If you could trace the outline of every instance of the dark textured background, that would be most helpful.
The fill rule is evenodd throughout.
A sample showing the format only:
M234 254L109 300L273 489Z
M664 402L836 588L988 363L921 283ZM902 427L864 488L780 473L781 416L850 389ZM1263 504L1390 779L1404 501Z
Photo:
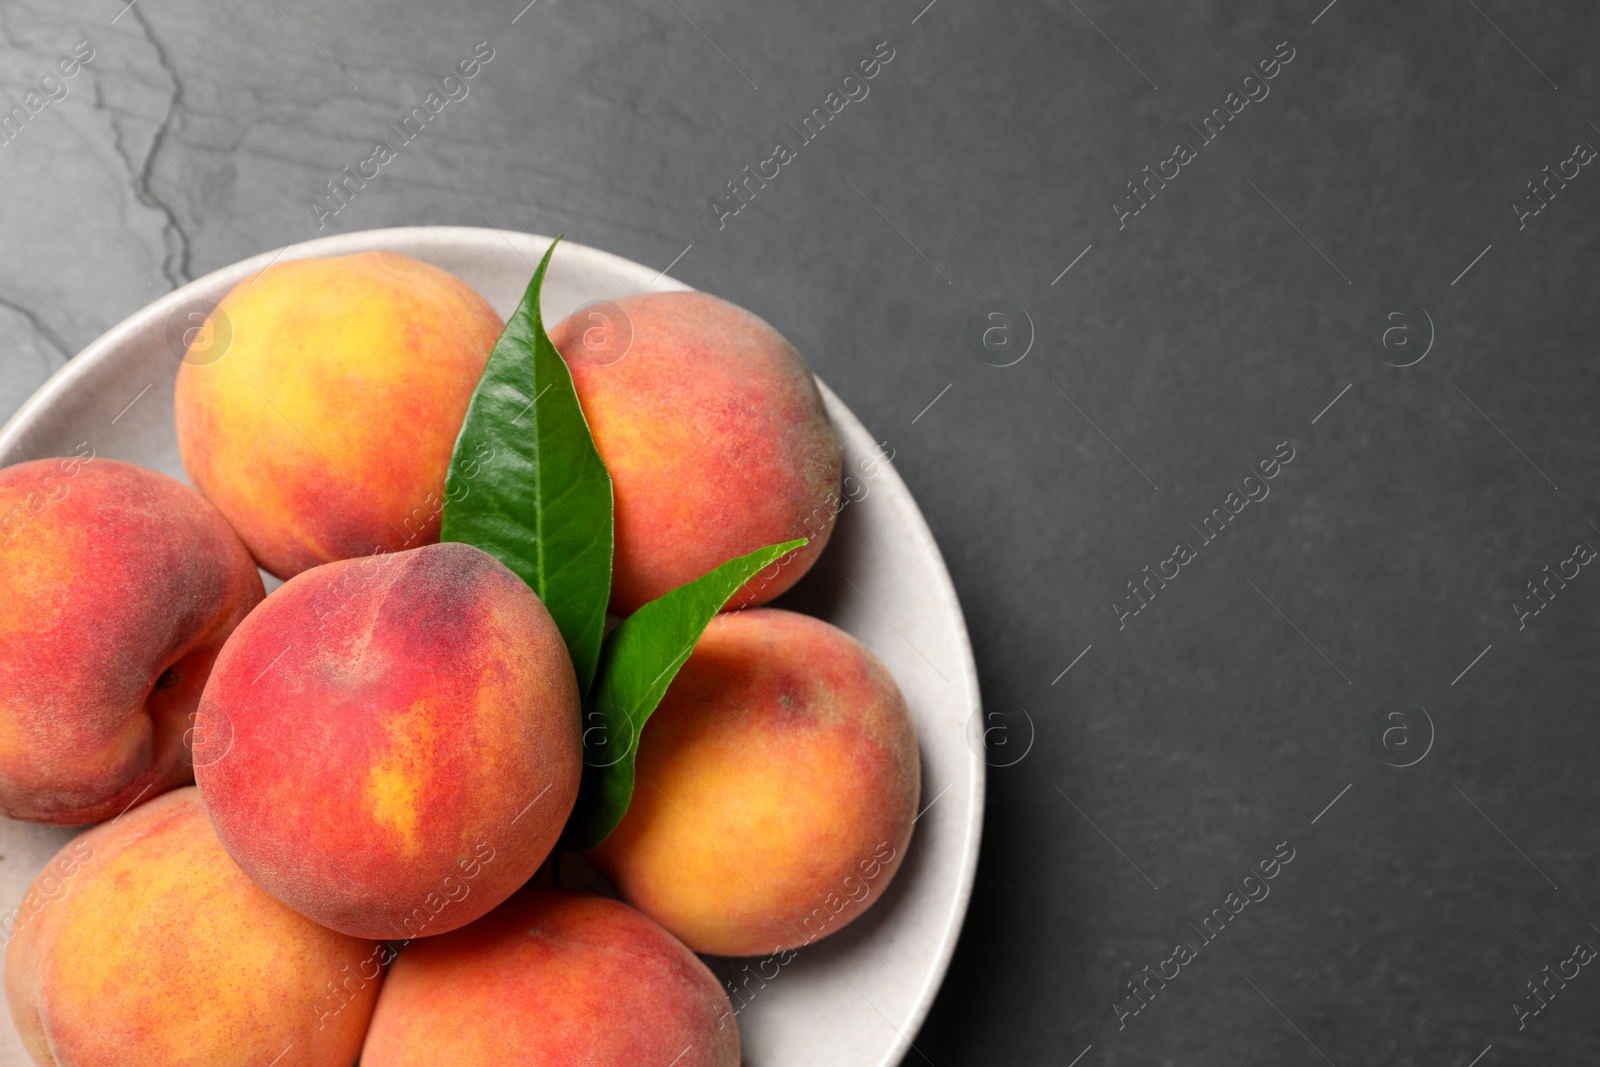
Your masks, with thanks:
M775 322L895 455L943 547L968 615L995 740L983 858L955 967L909 1062L1104 1064L1591 1064L1600 1059L1600 975L1587 968L1520 1032L1512 1005L1527 981L1600 936L1592 820L1599 799L1600 577L1587 567L1524 629L1513 606L1529 581L1600 537L1595 484L1600 166L1589 165L1521 230L1514 207L1528 180L1600 138L1600 13L1591 5L1488 0L1132 3L1126 0L791 2L743 8L717 0L537 1L455 3L149 0L65 5L0 1L0 103L9 108L80 38L95 46L92 64L0 152L0 409L10 412L72 352L165 290L244 256L318 234L310 202L484 38L496 49L484 73L322 232L441 222L553 233L666 268ZM884 40L895 59L749 206L720 229L710 201ZM1193 163L1120 231L1110 204L1285 39L1296 57ZM1282 841L1296 858L1196 961L1120 1030L1113 1003ZM1295 460L1125 628L1110 605L1285 440ZM1026 308L1037 336L1020 364L987 366L964 340L973 308L999 297ZM1403 369L1385 365L1366 324L1401 300L1424 307L1437 334L1425 360ZM1413 311L1402 336L1420 353L1428 329Z

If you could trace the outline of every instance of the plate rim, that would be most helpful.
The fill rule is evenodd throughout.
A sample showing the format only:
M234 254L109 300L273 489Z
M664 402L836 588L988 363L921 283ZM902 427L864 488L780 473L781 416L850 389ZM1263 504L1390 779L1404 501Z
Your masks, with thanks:
M429 241L485 242L493 235L521 255L512 238L547 248L552 237L495 227L422 225L366 229L295 242L221 266L145 304L87 344L47 378L0 427L0 457L8 453L45 410L77 387L96 365L104 362L129 339L167 316L199 292L226 284L228 288L282 260L343 254ZM961 868L932 966L924 974L911 1015L880 1067L892 1067L904 1059L929 1014L950 967L969 910L981 845L986 798L987 765L972 746L968 722L982 708L977 669L965 616L946 563L926 519L891 459L882 468L890 474L886 494L894 503L906 531L934 562L941 608L955 626L968 718L965 722L973 787L965 823L960 829ZM649 274L651 268L613 253L562 238L562 253L599 261L617 272ZM842 431L873 447L877 441L851 409L819 378L815 379ZM663 272L656 273L644 287L692 288Z

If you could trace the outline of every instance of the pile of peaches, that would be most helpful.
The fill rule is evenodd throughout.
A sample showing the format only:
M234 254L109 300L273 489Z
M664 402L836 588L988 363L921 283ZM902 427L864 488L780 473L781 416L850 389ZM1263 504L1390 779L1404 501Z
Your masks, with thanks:
M840 506L841 446L805 361L767 322L712 295L667 291L617 299L606 314L625 320L626 350L583 309L545 334L589 433L569 442L532 415L503 421L464 468L462 444L513 328L454 274L394 252L278 262L236 286L187 342L174 393L179 450L192 487L92 450L0 469L0 812L14 819L86 828L59 851L1 925L9 1012L38 1065L476 1066L736 1067L739 1010L806 945L839 931L883 895L909 844L921 784L917 745L904 699L887 669L853 637L810 616L762 605L792 586L824 549ZM552 496L523 432L545 457L592 445L611 480L610 583L597 605L609 632L664 596L754 550L807 539L714 605L626 755L634 774L597 842L572 831L591 778L615 762L587 738L595 667L507 551L451 537L451 509L475 492L479 528L518 523L517 493ZM540 523L524 533L534 560L585 534ZM764 958L724 984L697 955ZM558 887L586 869L596 892ZM267 595L261 570L284 582Z

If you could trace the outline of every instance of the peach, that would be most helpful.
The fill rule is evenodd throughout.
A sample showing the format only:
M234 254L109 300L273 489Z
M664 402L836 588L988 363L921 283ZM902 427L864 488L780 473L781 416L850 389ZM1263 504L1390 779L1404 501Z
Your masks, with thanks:
M503 324L485 300L449 272L389 251L346 256L279 262L236 286L206 320L177 375L175 410L180 452L192 482L226 515L263 568L283 579L325 562L437 542L447 467L472 394Z
M576 797L581 768L579 705L574 671L560 633L536 594L497 560L471 545L448 543L324 565L291 579L243 623L220 655L201 701L205 741L196 745L196 779L219 837L231 856L270 895L331 928L362 937L400 939L443 933L482 916L528 880L555 844Z
M223 851L192 788L166 794L68 842L36 880L9 924L4 983L13 1021L35 1063L47 1067L153 1064L176 1067L271 1063L276 1067L348 1067L358 1052L380 985L382 947L325 929L278 903L253 885Z
M801 355L768 323L727 301L699 292L669 292L622 297L613 304L627 321L605 324L622 333L631 328L631 345L620 359L589 342L598 337L591 313L582 310L557 325L550 335L569 365L590 429L615 486L615 559L611 607L623 615L735 557L775 543L808 536L810 542L746 584L730 606L761 604L780 594L809 569L830 536L839 506L842 446L827 417L816 381Z
M73 457L26 462L0 470L0 662L0 811L13 818L72 826L101 820L191 779L186 733L213 661L227 636L264 595L262 582L248 553L220 514L193 490L162 474L86 453L82 447Z
M737 956L793 949L836 932L865 912L893 879L911 836L920 787L920 759L907 705L889 672L862 644L826 622L783 610L764 608L724 614L708 628L641 734L632 802L620 824L589 856L626 899L698 952Z
M361 1056L362 1067L486 1067L507 1063L530 1067L739 1067L740 1045L731 1005L712 973L684 945L631 907L600 897L530 887L467 929L409 945L394 965L382 991Z

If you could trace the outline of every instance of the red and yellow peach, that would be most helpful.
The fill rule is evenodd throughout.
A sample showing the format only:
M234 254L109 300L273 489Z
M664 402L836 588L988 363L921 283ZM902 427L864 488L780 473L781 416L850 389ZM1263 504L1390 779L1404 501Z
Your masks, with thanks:
M262 582L248 553L223 518L197 493L165 475L80 451L74 457L26 462L0 470L0 670L0 811L12 818L67 825L94 823L191 779L186 734L214 659L232 630L264 596Z
M528 880L555 844L576 796L581 767L578 698L574 671L560 634L545 607L524 583L490 555L466 544L446 543L402 552L328 564L292 578L245 621L220 655L202 701L208 741L196 750L196 778L208 811L229 854L269 894L332 929L363 937L400 939L444 933L482 916Z
M886 669L861 643L826 622L787 611L764 608L725 614L710 625L641 734L632 802L620 824L589 856L626 899L698 952L738 956L792 949L834 933L864 913L894 878L911 835L920 788L920 759L906 702Z
M830 536L839 506L842 446L827 417L816 381L801 355L768 323L727 301L699 292L667 292L619 298L607 313L625 315L632 342L620 359L592 357L585 338L593 335L589 316L582 310L557 325L550 334L568 364L594 440L613 480L615 501L615 566L610 604L623 615L735 557L772 544L804 537L811 541L747 584L729 606L765 603L791 586L811 566Z
M320 563L426 545L437 540L448 464L471 396L503 324L486 301L452 274L409 257L387 251L279 262L235 287L212 314L197 339L221 349L220 335L230 337L220 355L183 362L176 383L175 410L180 452L192 482L226 515L264 569L284 579Z
M223 851L192 788L165 794L68 842L31 888L6 951L5 984L11 1015L29 1053L39 1067L100 1067L112 1064L159 1064L163 1067L215 1067L220 1064L272 1064L276 1067L348 1067L358 1053L381 983L381 966L372 962L375 945L323 928L258 890Z
M528 888L470 927L408 946L393 967L382 991L361 1056L362 1067L489 1067L510 1062L526 1067L653 1065L680 1067L739 1067L740 1047L732 1007L712 973L684 945L631 907L602 897Z

